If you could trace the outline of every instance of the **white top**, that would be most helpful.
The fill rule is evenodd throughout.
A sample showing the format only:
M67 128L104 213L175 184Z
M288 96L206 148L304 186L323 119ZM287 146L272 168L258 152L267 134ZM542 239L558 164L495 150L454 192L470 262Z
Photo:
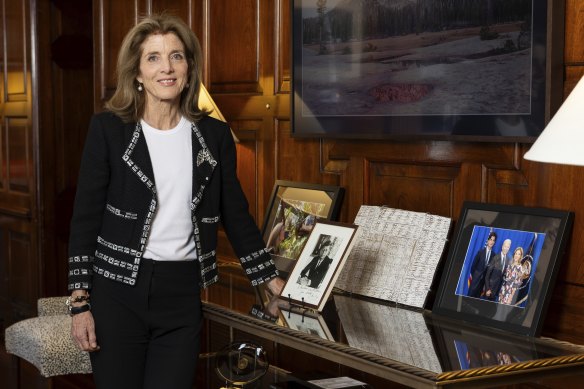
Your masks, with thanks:
M180 260L192 260L196 258L196 248L194 240L191 213L193 165L192 157L191 122L183 117L176 127L168 130L158 130L148 125L145 121L141 119L141 124L148 148L153 168L158 200L158 208L153 219L149 238L143 256L155 260L175 261Z

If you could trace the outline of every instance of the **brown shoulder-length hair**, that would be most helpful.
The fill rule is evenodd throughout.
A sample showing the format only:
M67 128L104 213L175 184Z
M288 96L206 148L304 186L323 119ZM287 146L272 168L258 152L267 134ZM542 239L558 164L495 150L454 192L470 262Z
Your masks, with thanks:
M139 73L140 60L142 53L142 43L151 35L173 33L183 42L188 65L188 84L183 90L180 97L180 113L194 123L209 112L200 109L198 104L201 81L202 52L199 41L193 31L178 17L164 13L150 15L144 18L128 32L123 41L118 55L116 72L117 84L114 94L105 104L105 108L121 117L124 122L137 122L143 116L145 107L145 94L137 90L138 84L136 78Z

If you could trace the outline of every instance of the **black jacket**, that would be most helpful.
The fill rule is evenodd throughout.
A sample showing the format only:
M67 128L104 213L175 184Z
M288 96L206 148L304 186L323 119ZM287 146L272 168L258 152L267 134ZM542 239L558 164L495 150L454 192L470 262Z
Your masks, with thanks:
M309 286L314 288L318 288L326 275L332 262L332 258L325 256L319 266L318 261L322 258L317 255L311 261L302 271L300 275L302 277L307 277L310 282Z
M500 253L492 257L487 268L485 276L485 291L490 290L493 292L489 298L490 299L494 300L498 298L499 291L503 282L503 278L509 258L508 254L504 256Z
M480 297L483 289L486 270L487 270L487 263L491 263L490 262L494 256L494 250L490 249L489 259L486 258L487 247L484 247L478 251L474 259L471 269L472 280L468 292L468 296L475 297Z
M140 124L123 122L111 112L103 112L92 117L82 158L71 228L69 251L69 274L68 289L91 289L93 275L97 274L130 285L135 284L143 252L149 236L150 227L158 205L152 165L144 136ZM209 117L205 117L192 127L193 179L191 214L197 254L201 269L201 286L205 287L217 281L216 251L218 226L220 221L253 286L266 281L278 274L255 223L248 210L248 204L236 175L236 151L229 127L224 123Z

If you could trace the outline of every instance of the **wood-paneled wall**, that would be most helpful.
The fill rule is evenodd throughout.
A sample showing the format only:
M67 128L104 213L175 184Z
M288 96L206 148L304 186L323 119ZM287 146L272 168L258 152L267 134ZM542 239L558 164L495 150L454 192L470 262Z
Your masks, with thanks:
M340 220L352 221L361 204L381 205L433 213L457 219L463 200L566 209L576 213L573 232L553 295L543 334L584 344L584 267L583 216L584 169L576 167L547 165L522 160L529 144L434 141L377 141L292 138L290 120L291 0L135 0L0 0L0 75L0 304L0 327L19 318L33 315L38 296L65 294L67 229L80 155L90 114L100 108L113 91L115 62L122 37L142 14L166 10L182 16L201 39L204 55L203 80L238 138L238 172L256 221L261 224L275 179L342 185L347 189ZM565 44L562 70L564 97L584 73L584 2L577 0L565 0ZM228 241L222 236L219 253L226 262L233 259Z

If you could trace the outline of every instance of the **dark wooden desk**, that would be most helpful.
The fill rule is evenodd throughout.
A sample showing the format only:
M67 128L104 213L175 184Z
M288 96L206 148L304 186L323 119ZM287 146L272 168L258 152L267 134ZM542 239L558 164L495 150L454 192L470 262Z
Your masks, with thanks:
M263 346L269 355L270 363L305 379L347 375L376 387L398 387L402 386L424 388L491 387L517 383L536 383L538 387L567 387L573 383L580 384L584 374L584 347L546 338L527 338L473 328L435 318L428 312L413 312L358 298L334 294L321 316L305 314L306 321L321 322L327 331L293 329L288 320L289 312L285 309L267 314L261 307L258 292L247 286L247 280L234 268L227 267L221 270L223 283L207 296L203 309L206 320L206 352L215 352L232 341L242 340L251 341ZM358 328L341 319L358 311L363 304L378 311L407 318L406 323L388 319L392 315L381 317L385 322L371 324L380 331L364 331L365 326ZM383 331L393 325L404 326L404 335L384 338ZM361 323L366 320L361 316L354 322ZM568 377L567 380L555 381L558 377ZM301 314L301 310L292 310L292 314ZM212 302L221 299L229 303ZM370 315L369 320L381 320ZM405 328L415 324L418 328Z

